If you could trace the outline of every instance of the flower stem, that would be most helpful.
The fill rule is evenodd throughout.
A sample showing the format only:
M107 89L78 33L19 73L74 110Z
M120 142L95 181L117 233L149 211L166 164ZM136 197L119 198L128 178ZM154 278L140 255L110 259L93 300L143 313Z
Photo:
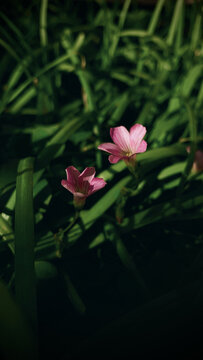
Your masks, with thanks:
M63 251L65 247L64 240L64 234L71 230L73 226L77 223L78 220L80 215L80 211L76 211L73 219L69 225L64 229L59 229L58 233L53 237L55 237L56 247L56 256L61 259Z
M80 211L76 211L75 214L75 215L71 223L63 230L63 234L64 234L70 230L71 230L71 228L75 225L78 220L80 215Z

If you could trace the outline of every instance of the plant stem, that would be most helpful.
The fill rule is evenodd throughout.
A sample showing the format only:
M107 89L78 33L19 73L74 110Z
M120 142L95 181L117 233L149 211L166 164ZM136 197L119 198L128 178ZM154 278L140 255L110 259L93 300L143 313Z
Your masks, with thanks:
M64 234L72 229L72 228L76 223L78 220L80 215L80 211L76 211L75 215L71 223L63 230L63 234Z
M158 22L161 11L163 6L165 2L165 0L158 0L157 4L152 16L148 27L148 31L149 35L153 35Z
M64 234L71 230L75 224L76 224L78 220L80 215L80 211L76 211L73 219L69 225L64 229L59 229L58 233L54 235L55 239L56 247L56 256L59 258L63 257L62 256L63 250L65 246L64 241Z
M47 12L48 0L41 0L40 17L40 39L41 45L42 47L46 47L48 42L47 33Z

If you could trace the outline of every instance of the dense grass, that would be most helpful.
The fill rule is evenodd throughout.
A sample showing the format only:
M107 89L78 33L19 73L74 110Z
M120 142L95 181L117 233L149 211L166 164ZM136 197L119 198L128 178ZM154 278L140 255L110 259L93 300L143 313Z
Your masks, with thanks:
M89 356L113 358L131 351L138 355L171 353L174 357L181 353L190 359L200 352L199 338L202 320L200 314L202 299L202 260L203 172L191 173L196 149L203 149L203 89L202 4L198 1L186 6L183 0L171 1L158 0L156 6L147 7L130 0L124 2L88 1L48 1L33 1L27 8L17 3L7 8L2 7L0 31L0 73L1 85L0 110L1 114L0 135L1 146L0 163L0 275L18 304L28 323L4 316L0 333L10 326L20 326L26 334L28 325L33 331L33 340L25 340L25 346L17 346L16 333L11 333L10 343L22 358L27 358L27 348L32 349L38 337L40 359L52 354L61 359ZM146 152L137 156L138 186L123 162L113 165L109 164L107 155L97 149L98 144L110 141L109 128L122 125L129 128L136 123L146 126L148 148ZM71 165L82 171L87 167L95 166L96 175L105 179L107 186L88 198L78 220L71 226L75 215L71 194L61 186L61 179L65 179L65 168ZM13 356L6 347L5 335L0 337L0 346L10 360ZM11 310L5 306L5 290L2 284L0 303L8 314ZM189 144L192 149L189 155L185 149ZM16 304L9 300L15 314ZM71 229L63 233L69 224Z

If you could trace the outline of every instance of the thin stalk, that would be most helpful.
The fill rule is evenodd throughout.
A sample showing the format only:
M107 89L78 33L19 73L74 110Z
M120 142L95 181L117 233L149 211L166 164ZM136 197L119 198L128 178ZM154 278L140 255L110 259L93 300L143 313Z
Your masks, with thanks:
M193 164L196 149L197 141L197 126L196 119L193 112L191 108L187 102L185 102L185 106L188 113L189 123L189 127L191 142L191 148L187 163L186 162L186 166L181 177L181 179L177 189L176 196L177 200L176 203L178 204L180 196L182 193L191 169Z
M80 215L80 211L77 211L75 214L74 219L72 221L63 231L64 234L72 229L73 225L74 226L78 220Z
M185 7L183 3L183 5L182 12L181 12L179 21L177 27L177 34L175 42L175 48L177 52L180 48L182 44L183 40L184 23L184 7Z
M113 42L109 52L111 58L113 58L114 55L120 38L120 33L124 25L126 18L129 7L131 3L131 0L125 0L123 7L123 9L121 11L118 26L118 31L120 32L113 37Z
M166 42L170 47L173 43L174 37L177 30L178 23L180 19L178 18L180 18L183 5L183 0L177 0L176 3L174 10L172 19L167 38Z
M58 233L54 235L56 247L56 256L61 259L63 251L65 247L64 238L64 234L71 230L77 222L79 219L80 215L80 211L76 211L75 215L73 219L69 225L64 229L59 229Z
M148 31L147 31L149 35L153 35L155 31L162 9L165 2L165 0L158 0L157 4L156 2L156 7L150 20L149 26L148 27Z
M40 39L41 45L42 47L46 47L48 43L47 30L47 14L48 0L41 0L40 17L40 30L39 28L40 34Z

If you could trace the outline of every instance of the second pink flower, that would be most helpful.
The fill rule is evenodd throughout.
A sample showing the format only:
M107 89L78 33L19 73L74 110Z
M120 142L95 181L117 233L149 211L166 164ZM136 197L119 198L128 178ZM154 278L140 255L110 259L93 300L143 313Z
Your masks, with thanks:
M118 162L119 160L123 160L127 162L135 159L137 153L141 153L146 151L147 147L147 143L143 139L146 133L146 128L140 124L136 124L130 128L130 132L123 126L116 127L110 129L110 135L114 143L105 143L98 145L98 149L105 151L111 154L109 157L109 162L113 164Z

